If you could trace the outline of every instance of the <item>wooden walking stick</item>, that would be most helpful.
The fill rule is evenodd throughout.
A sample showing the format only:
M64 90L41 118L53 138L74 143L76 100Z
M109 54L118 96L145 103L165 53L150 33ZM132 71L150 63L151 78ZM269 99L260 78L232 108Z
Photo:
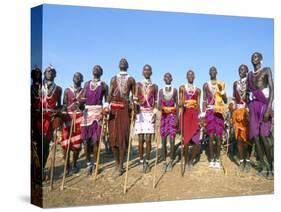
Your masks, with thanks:
M181 176L184 176L185 169L184 158L184 144L183 139L184 141L183 135L184 125L183 118L184 110L183 107L181 113L180 117L181 119L180 121L181 125L180 123L181 133L180 139L181 141Z
M49 180L52 167L52 161L53 155L54 145L52 145L49 152L46 162L46 165L48 165L48 171L47 180ZM54 131L53 135L57 134L55 132ZM55 137L56 136L52 137L55 138Z
M131 119L130 134L128 146L127 158L126 169L125 179L124 186L124 194L126 194L127 186L128 171L129 163L130 155L131 143L133 139L133 134L132 136L133 132L134 124L135 124L134 117L135 113L134 109L132 110Z
M73 133L77 132L76 131L76 119L77 117L76 116L77 114L75 110L73 120L73 126L74 124L73 129Z
M230 133L229 129L227 129L227 142L226 157L228 158L229 147ZM222 158L221 157L220 155L220 161L223 169L224 175L227 175L227 170L224 163L223 162Z
M228 156L229 150L229 144L230 136L230 132L228 128L227 130L227 142L226 146L227 144L226 153L227 157Z
M155 138L156 142L156 156L154 168L153 184L153 189L155 189L156 185L156 173L158 158L158 149L160 137L160 128L161 122L162 112L160 112L160 115L158 125L159 126L155 127L156 131L155 134L156 134Z
M96 179L98 172L99 163L100 155L100 150L103 137L104 133L105 118L103 115L102 121L102 125L100 137L98 147L97 157L95 171L93 178L93 180L97 180Z
M74 112L74 117L72 118L70 130L69 137L67 143L68 146L67 147L66 157L65 160L64 169L62 182L60 190L63 190L64 189L64 185L66 174L66 172L69 156L70 147L71 143L71 139L73 131L74 126L75 124L74 120L76 120L76 112Z
M50 176L50 185L49 189L52 190L53 190L53 183L54 171L55 159L56 153L57 137L57 129L55 129L53 137L54 137L54 143L52 147L51 148L52 157L51 158Z

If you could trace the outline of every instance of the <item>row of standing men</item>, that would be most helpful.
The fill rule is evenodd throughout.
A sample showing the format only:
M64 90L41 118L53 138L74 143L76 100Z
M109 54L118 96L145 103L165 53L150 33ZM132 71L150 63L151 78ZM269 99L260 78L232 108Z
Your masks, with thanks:
M73 75L73 85L64 90L63 104L61 104L62 89L54 83L56 71L51 65L45 69L43 82L41 70L36 67L32 72L31 100L32 140L36 142L38 158L42 158L40 166L45 166L49 153L49 146L54 136L55 129L60 129L61 135L61 145L64 150L64 157L69 159L66 155L67 145L70 138L70 149L73 153L73 166L67 160L68 168L68 174L79 171L77 161L83 142L87 165L86 172L89 176L96 164L100 136L108 133L109 143L114 156L116 165L113 174L120 177L124 172L123 164L130 135L130 124L134 123L134 133L138 135L139 145L139 169L146 174L150 169L150 162L151 144L154 132L160 132L162 145L163 169L170 172L173 168L175 157L175 140L178 127L181 133L184 146L184 163L187 170L192 168L194 161L200 150L200 132L204 131L208 137L209 168L221 168L220 155L224 125L224 118L227 99L224 82L217 79L217 70L214 66L209 69L210 81L203 85L203 95L202 112L200 108L201 89L194 85L195 73L191 69L186 73L187 83L178 89L172 87L172 74L167 72L164 76L165 87L158 91L158 86L151 81L152 67L146 63L143 68L144 81L136 83L134 78L127 73L128 63L126 59L122 58L119 63L119 73L111 79L110 86L100 80L104 70L97 64L93 69L93 79L85 83L82 89L83 75L78 72ZM240 79L233 83L233 99L231 103L233 107L231 118L237 144L241 170L247 170L251 168L249 148L254 145L259 163L258 174L268 178L273 178L273 161L272 146L268 137L270 133L272 118L273 90L273 81L270 68L262 67L262 55L257 52L252 55L251 60L254 70L249 73L247 65L240 65L239 70ZM155 127L156 117L160 110L160 130ZM167 154L167 137L170 141L170 153ZM190 156L188 152L191 143L193 147ZM104 124L103 117L105 117L107 127L103 128ZM204 124L200 123L200 119L204 120ZM93 160L90 159L93 153Z

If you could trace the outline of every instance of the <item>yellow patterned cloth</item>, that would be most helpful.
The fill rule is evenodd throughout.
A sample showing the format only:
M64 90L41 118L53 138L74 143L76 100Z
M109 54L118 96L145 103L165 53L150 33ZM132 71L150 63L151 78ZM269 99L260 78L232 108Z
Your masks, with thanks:
M225 113L225 106L224 102L222 98L221 91L220 93L219 86L217 85L221 85L222 89L222 92L225 92L225 83L222 81L217 80L216 86L215 101L214 111L217 113L220 113L224 115Z

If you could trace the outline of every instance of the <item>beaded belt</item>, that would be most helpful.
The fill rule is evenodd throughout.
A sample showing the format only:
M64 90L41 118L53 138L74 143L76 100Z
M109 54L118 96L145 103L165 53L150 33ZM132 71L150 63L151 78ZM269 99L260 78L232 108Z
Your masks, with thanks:
M164 112L165 113L176 113L176 107L164 107L162 108Z
M124 103L120 102L111 102L110 106L112 110L113 109L124 109L125 107Z
M198 108L197 100L186 100L184 104L184 107L187 108Z

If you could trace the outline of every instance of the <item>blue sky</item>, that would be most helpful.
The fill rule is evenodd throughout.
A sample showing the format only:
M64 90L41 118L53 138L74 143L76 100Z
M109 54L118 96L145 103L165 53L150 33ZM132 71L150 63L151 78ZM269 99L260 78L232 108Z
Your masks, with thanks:
M147 63L151 65L153 69L152 79L159 87L163 87L163 74L170 71L173 76L173 86L178 87L186 82L186 73L187 69L194 69L196 76L195 83L198 87L202 88L204 82L209 80L208 69L213 65L217 67L218 73L218 79L225 81L228 95L232 95L232 84L238 77L238 66L243 63L248 65L252 69L250 61L251 54L256 51L262 52L264 59L263 64L274 69L274 24L273 19L207 15L151 11L130 10L84 7L61 6L55 5L43 5L43 50L42 64L44 69L50 63L57 69L56 83L64 89L72 83L73 72L80 71L84 76L84 82L92 79L92 69L94 65L99 64L103 67L104 71L102 78L105 82L109 83L111 77L119 72L118 65L120 58L125 57L129 63L129 73L138 81L142 81L142 66ZM36 59L32 59L32 66L39 63Z

